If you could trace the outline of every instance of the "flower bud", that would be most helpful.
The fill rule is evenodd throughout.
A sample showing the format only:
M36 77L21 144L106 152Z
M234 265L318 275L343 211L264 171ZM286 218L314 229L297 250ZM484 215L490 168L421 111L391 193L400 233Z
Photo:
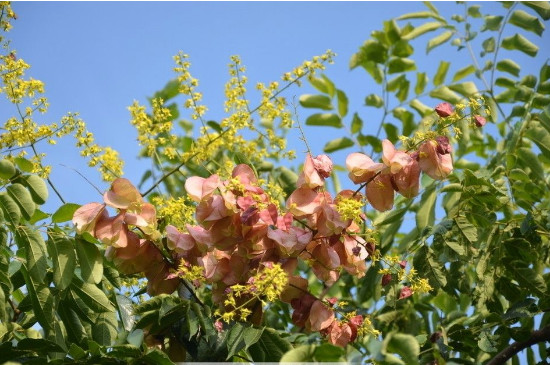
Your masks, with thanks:
M478 127L483 127L486 123L486 119L484 117L476 115L474 118L475 122L475 125Z
M437 105L435 108L436 113L442 118L447 117L453 114L453 108L450 103L445 102Z

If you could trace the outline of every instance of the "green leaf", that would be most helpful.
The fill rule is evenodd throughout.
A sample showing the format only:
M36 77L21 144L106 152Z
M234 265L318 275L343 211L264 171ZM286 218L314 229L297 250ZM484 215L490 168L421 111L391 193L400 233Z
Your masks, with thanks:
M146 355L144 356L140 359L140 363L148 364L149 365L174 365L174 363L172 362L167 354L157 349L154 349Z
M473 6L469 6L467 9L467 11L468 15L474 18L481 18L482 16L482 15L479 10L480 6L479 5L475 5Z
M432 113L433 109L424 104L417 99L413 99L410 103L409 105L414 109L423 117L428 115Z
M48 235L49 239L47 245L48 250L53 264L53 281L57 288L58 289L63 290L68 287L72 280L76 266L76 259L73 242L72 240L66 237L64 233L50 231Z
M413 266L418 272L421 277L425 277L428 279L431 286L436 289L442 287L443 287L447 284L447 280L445 275L443 266L436 260L432 249L425 246L420 247L414 255L413 262Z
M49 195L47 186L43 179L36 175L28 175L23 178L22 182L28 189L31 195L34 202L40 205L44 204L47 200Z
M486 54L495 52L496 47L495 38L493 37L491 37L483 41L482 46L484 52L482 52L482 57Z
M103 277L103 259L98 247L94 244L80 239L76 239L75 246L81 270L81 276L86 282L98 284Z
M414 19L428 18L443 19L436 12L430 11L420 11L418 12L408 13L400 16L395 19L399 20Z
M475 72L476 69L475 66L471 65L469 65L457 71L453 77L452 81L453 83Z
M529 148L522 147L515 150L515 154L518 158L522 165L528 167L535 178L544 181L545 177L544 170L536 154Z
M227 346L228 354L226 360L230 360L237 352L241 351L244 347L243 337L243 333L245 328L244 326L237 322L230 328L227 334Z
M139 348L142 345L144 337L144 333L142 329L137 329L133 331L127 336L127 342L132 345Z
M505 59L500 61L499 61L496 66L497 70L509 73L517 77L519 76L520 68L518 64L513 61L509 59Z
M541 125L539 121L531 120L526 131L525 136L535 143L540 149L542 153L545 157L550 159L550 133Z
M471 244L476 244L478 239L477 231L476 227L469 222L465 217L461 216L454 217L454 221L461 235Z
M350 68L352 69L360 65L364 67L370 72L368 69L370 67L375 67L377 63L382 64L386 62L387 56L387 49L384 45L377 41L372 39L368 39L360 48L359 52L358 52L351 57L350 64ZM367 63L372 62L370 66Z
M466 97L470 97L475 95L478 94L478 90L474 82L471 81L467 81L462 83L450 85L449 88L450 89L457 92L462 95Z
M63 322L67 331L69 341L72 342L80 343L85 336L86 338L86 332L80 321L79 317L71 308L70 302L62 301L57 307L57 312L60 318Z
M450 65L450 63L451 62L441 61L438 68L433 80L433 84L436 86L441 85L444 81Z
M114 308L107 297L103 291L93 284L81 282L78 278L75 277L72 282L70 286L71 290L91 309L96 312L102 313L105 312L113 312Z
M6 189L11 198L16 202L19 207L23 217L27 220L30 220L34 213L36 206L34 202L30 193L23 185L17 183L15 184L9 185Z
M393 110L393 116L398 119L402 122L402 135L409 136L416 127L414 120L414 116L411 112L404 108L398 107Z
M393 56L402 57L407 57L411 56L414 52L414 48L410 45L408 41L401 39L400 40L394 43L393 45L392 54Z
M534 10L545 20L549 20L550 18L550 4L546 1L523 1L522 4L529 7Z
M0 160L0 179L8 180L9 179L15 175L16 171L14 164L10 161L5 159L1 159L3 160Z
M0 206L3 212L3 216L7 218L9 223L15 228L19 223L21 219L21 211L19 207L16 203L8 194L4 192L0 192Z
M265 328L257 342L250 346L248 350L252 358L256 362L279 362L284 354L291 350L292 346L288 341L281 337L276 330L269 328Z
M433 49L445 43L446 42L453 36L454 32L452 31L446 31L429 40L427 44L426 52L427 54Z
M116 295L116 302L118 310L123 326L126 331L130 332L134 326L135 320L133 315L133 311L134 303L128 297L121 295Z
M176 79L170 81L166 84L162 90L158 91L154 94L153 98L161 98L165 102L170 99L173 98L178 95L179 92L180 82Z
M487 331L483 331L480 335L478 342L478 345L481 350L488 353L497 352L498 350L498 335L493 335L491 334Z
M387 351L399 354L406 364L411 365L418 364L418 359L420 352L420 347L415 337L411 335L399 333L393 333L390 338L387 344Z
M533 269L527 266L525 262L519 260L515 260L505 265L506 270L511 274L510 279L516 280L520 285L524 287L529 289L533 294L540 296L547 296L547 287L545 282L542 276L534 271Z
M401 102L403 102L408 98L408 94L410 85L410 82L405 78L403 78L401 83L400 83L398 92L396 94L397 99Z
M34 167L33 163L27 159L26 159L22 157L16 157L14 160L18 168L24 172L30 173L33 171Z
M489 30L494 31L498 31L500 28L502 24L503 16L491 16L489 15L484 17L484 24L481 28L481 31Z
M421 72L417 73L417 79L415 89L415 93L418 95L423 93L428 82L428 78L426 74L426 73L423 72L419 73Z
M415 38L428 32L433 31L440 28L443 25L439 22L428 22L416 27L410 32L402 37L402 38L406 40L410 40Z
M363 125L363 121L362 120L358 115L358 113L354 113L354 115L351 124L351 133L354 134L359 133L362 129Z
M411 71L416 69L416 65L413 59L397 57L392 57L389 62L388 73L390 74L402 72L406 72Z
M340 128L343 126L340 117L336 114L321 113L317 113L310 116L306 119L306 125L319 126L326 126Z
M534 33L541 36L545 28L543 24L538 17L533 16L522 10L515 10L512 14L508 21L509 23L517 26L521 28Z
M448 102L454 104L458 103L461 99L461 97L454 92L449 88L445 86L440 86L440 87L431 91L430 94L431 97L440 99Z
M421 230L428 226L433 226L435 219L435 203L437 198L437 194L435 188L429 188L423 193L420 201L418 210L416 216L416 220L417 228L420 232Z
M326 110L332 110L333 108L332 103L331 105L331 100L328 96L324 95L315 95L305 94L300 96L299 101L301 105L306 108L316 108Z
M46 245L40 232L29 227L25 226L20 226L15 233L15 237L17 244L21 247L25 247L26 251L27 264L28 271L33 280L37 283L43 283L48 267L46 259Z
M328 94L329 94L329 90L325 82L322 78L312 77L314 78L309 79L310 82L314 88L323 93Z
M376 94L371 94L367 96L365 100L365 104L368 106L373 106L377 108L381 108L384 104L384 102L382 98Z
M41 353L48 352L62 352L63 350L59 345L54 342L45 339L39 338L25 338L18 342L17 347L20 350L30 350Z
M348 111L348 99L346 95L343 91L338 89L336 92L337 96L338 112L341 118L343 118L347 115Z
M54 309L54 299L48 287L42 284L36 283L24 264L21 267L21 272L24 278L29 297L30 296L33 309L33 313L40 324L47 334L51 328L54 318L53 307Z
M354 142L350 139L347 137L340 137L342 138L337 138L330 141L325 144L323 151L326 153L331 153L336 151L354 146Z
M114 344L118 331L118 324L115 312L108 312L106 313L100 313L97 317L96 321L92 327L92 336L93 340L103 346L109 346Z
M538 52L538 47L520 34L516 34L514 35L503 39L501 44L504 49L511 50L518 50L532 57L536 56Z
M51 221L52 219L52 223L61 223L69 221L71 221L73 217L74 213L80 206L79 204L69 203L67 203L60 206L52 216Z

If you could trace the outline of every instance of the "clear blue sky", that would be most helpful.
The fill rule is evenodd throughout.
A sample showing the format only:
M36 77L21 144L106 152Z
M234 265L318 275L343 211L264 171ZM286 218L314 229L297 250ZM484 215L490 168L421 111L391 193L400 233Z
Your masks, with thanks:
M365 95L379 91L363 70L348 71L349 58L369 36L372 30L381 28L383 21L407 12L426 10L422 2L14 2L13 7L18 16L9 35L17 55L32 65L30 76L44 81L51 107L44 120L48 122L58 121L67 111L79 112L100 145L111 146L119 151L126 162L125 176L137 183L147 165L135 159L139 149L135 141L136 132L129 122L127 107L135 100L145 104L146 99L173 77L173 56L180 50L191 55L191 71L201 82L199 88L210 111L206 118L218 120L223 116L223 86L228 78L227 67L230 55L239 54L247 67L251 93L256 82L278 80L281 74L300 64L304 60L330 49L338 54L336 61L326 72L350 97L350 112L358 111L373 134L380 120L372 109L363 106ZM88 169L75 148L70 137L64 143L51 147L44 144L40 147L48 151L48 160L53 166L52 181L60 187L66 200L81 204L98 199L97 193L78 175L60 163L76 168L103 190L107 188L94 170ZM450 75L470 62L465 50L459 53L447 47L444 52L436 51L425 57L424 38L417 42L418 68L433 75L440 59L452 60ZM306 129L314 153L321 153L325 142L345 133L331 128ZM435 4L444 15L464 11L453 2L440 2ZM289 98L313 91L306 85L302 89L294 88L285 95ZM501 7L497 2L483 2L481 11L485 13ZM550 55L547 47L540 49L536 64ZM292 148L301 153L304 149L294 133ZM532 61L526 57L521 60L523 76ZM550 44L548 32L543 43L536 35L528 36L539 44ZM4 120L13 113L1 106L0 116ZM339 155L338 163L344 164L345 155L353 151L349 149ZM304 121L311 111L300 109L300 120ZM54 208L58 203L53 195L46 210ZM434 32L423 37L432 37L438 33Z

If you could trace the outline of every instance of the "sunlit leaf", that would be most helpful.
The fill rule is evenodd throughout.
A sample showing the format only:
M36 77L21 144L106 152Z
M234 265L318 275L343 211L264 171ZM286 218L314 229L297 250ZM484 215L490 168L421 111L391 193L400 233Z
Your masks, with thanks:
M441 61L435 75L434 74L433 84L436 86L441 85L445 80L446 75L450 65L450 63L445 61Z
M427 44L426 53L428 53L433 49L443 44L449 40L453 36L454 32L452 31L446 31L429 40Z
M474 96L474 95L478 94L478 90L474 82L468 81L462 83L450 85L449 88L450 89L457 92L462 95L466 97Z
M453 83L475 72L476 69L475 66L471 65L469 65L457 71L453 77L452 81Z
M510 17L508 21L510 23L528 31L530 31L540 36L541 36L545 28L543 24L538 17L533 16L522 10L515 10Z
M105 312L113 312L114 308L107 297L103 291L93 284L81 282L75 277L72 282L70 286L71 290L91 309L96 312L102 313Z
M347 137L340 137L342 138L337 138L330 141L325 144L323 151L327 153L331 153L339 150L351 147L355 144L354 143L353 141Z
M354 134L358 133L362 130L363 126L363 122L361 118L359 117L358 113L354 113L354 115L351 124L351 133Z
M550 18L550 4L546 1L524 1L526 2L522 2L522 4L531 8L537 12L544 20L549 20Z
M53 264L53 281L58 289L62 290L68 287L72 280L72 279L76 265L76 258L73 241L60 232L50 231L48 235L49 239L47 243L47 247Z
M440 86L439 88L435 89L430 92L430 96L436 98L446 101L453 104L460 102L461 98L459 95L454 92L449 88L445 86Z
M14 164L10 161L5 159L1 159L3 160L0 160L0 179L4 179L5 180L9 179L13 176L15 175L16 171Z
M410 40L415 38L428 32L433 31L440 28L443 24L439 22L428 22L414 28L411 32L403 36L403 39Z
M418 359L420 352L420 347L417 340L414 336L408 334L396 333L392 333L389 340L387 344L387 351L399 354L406 364L414 365L419 363Z
M499 61L496 66L497 70L509 73L515 76L519 76L520 68L518 64L513 61L509 59L505 59L500 61Z
M301 95L299 99L300 105L306 108L316 108L320 109L329 110L334 109L331 103L331 99L327 96L323 95L315 95L305 94Z
M103 261L101 253L95 244L88 242L84 240L78 239L75 243L76 250L81 270L82 278L87 282L96 283L96 284L100 282L103 276Z
M503 16L496 16L488 15L484 17L484 24L481 29L481 31L490 30L494 31L498 31L500 28L502 24Z
M16 202L19 207L23 217L29 221L32 216L36 208L35 204L30 193L23 185L17 183L9 185L6 189L10 197Z
M390 74L402 72L406 72L411 71L416 69L416 65L413 59L397 57L392 57L389 62L388 73Z
M504 49L511 50L518 50L527 54L532 57L536 56L539 48L534 44L520 34L516 34L514 35L503 39L501 44Z
M306 125L317 126L326 126L340 128L342 127L342 123L340 117L336 114L318 113L310 116L306 119Z
M340 117L343 118L347 115L348 111L348 99L346 95L343 91L338 89L336 93L337 94L338 112Z
M418 95L423 93L428 82L428 78L426 74L426 73L423 72L419 73L421 72L417 73L417 79L415 87L415 93Z
M72 220L74 213L80 206L79 204L70 203L66 203L59 207L52 216L52 223L61 223L66 222Z

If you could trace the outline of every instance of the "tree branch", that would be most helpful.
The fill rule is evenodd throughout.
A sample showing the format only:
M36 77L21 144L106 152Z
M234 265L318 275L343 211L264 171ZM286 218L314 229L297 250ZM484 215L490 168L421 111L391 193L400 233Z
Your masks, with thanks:
M533 331L528 339L524 341L519 342L515 342L503 350L487 363L485 365L498 365L505 364L505 362L521 351L536 344L540 342L546 341L550 341L550 325L548 325L540 330Z

